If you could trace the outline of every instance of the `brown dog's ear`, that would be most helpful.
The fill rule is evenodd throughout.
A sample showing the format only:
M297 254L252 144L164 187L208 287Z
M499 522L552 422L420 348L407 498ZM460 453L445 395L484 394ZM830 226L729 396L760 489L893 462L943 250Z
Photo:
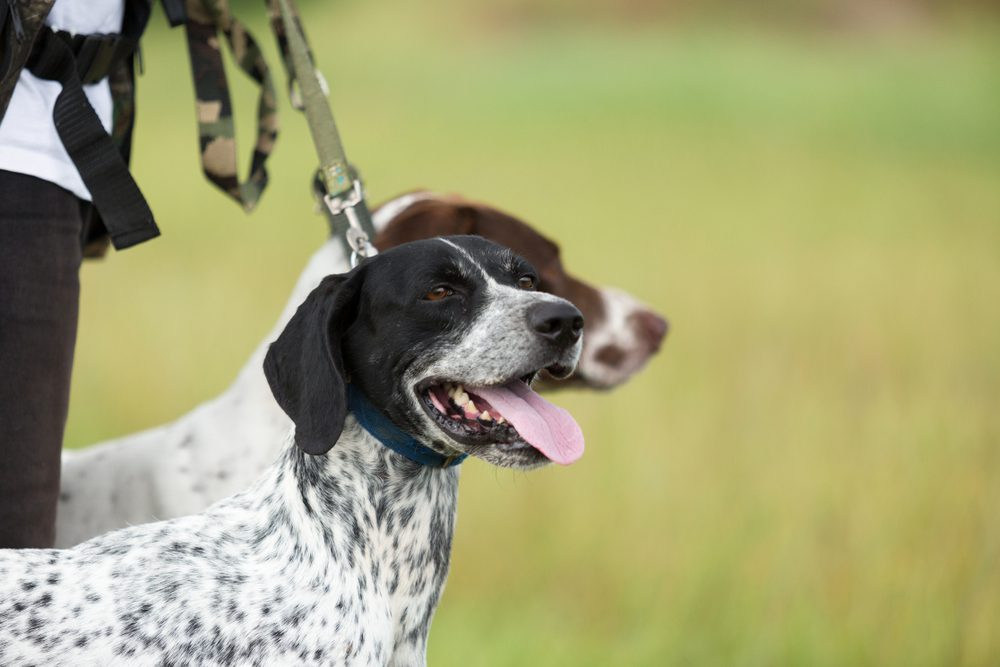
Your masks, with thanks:
M347 415L346 388L346 374L341 347L342 334L356 317L359 292L363 279L363 264L348 274L328 276L314 289L300 306L278 338L270 345L264 361L265 376L277 403L295 424L294 443L305 452L314 455L325 454L339 439Z
M475 206L459 202L437 199L414 202L392 220L377 236L373 244L381 251L412 241L442 236L477 234L479 212Z

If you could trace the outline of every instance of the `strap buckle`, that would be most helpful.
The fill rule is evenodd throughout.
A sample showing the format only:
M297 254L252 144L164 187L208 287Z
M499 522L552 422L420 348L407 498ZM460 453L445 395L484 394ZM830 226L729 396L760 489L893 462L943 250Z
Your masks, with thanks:
M350 261L351 268L355 268L361 261L375 255L377 251L371 243L354 208L363 201L363 185L359 179L354 179L352 188L345 194L334 196L327 194L323 196L323 201L332 216L336 216L343 213L348 221L348 227L345 233L348 244L352 251Z

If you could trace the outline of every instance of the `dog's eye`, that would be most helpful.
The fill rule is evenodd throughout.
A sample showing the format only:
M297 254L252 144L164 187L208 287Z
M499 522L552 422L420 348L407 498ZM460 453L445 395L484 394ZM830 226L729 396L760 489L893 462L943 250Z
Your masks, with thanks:
M535 284L535 280L532 276L528 275L524 275L518 279L517 284L518 288L525 290L534 290L536 286Z
M437 301L454 294L454 290L446 286L437 286L424 295L424 300L433 301Z

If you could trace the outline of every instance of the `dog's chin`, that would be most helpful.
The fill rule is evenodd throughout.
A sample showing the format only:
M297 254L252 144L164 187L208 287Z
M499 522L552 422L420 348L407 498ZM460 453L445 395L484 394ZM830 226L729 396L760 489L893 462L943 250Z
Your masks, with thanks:
M543 454L533 447L522 441L513 443L495 444L472 448L466 448L466 452L495 466L524 470L530 470L543 467L552 463Z
M449 448L481 459L496 466L528 470L542 467L550 463L549 459L540 451L525 441L513 426L500 415L490 415L491 406L458 382L435 379L427 379L417 384L413 391L417 402L430 424L426 430L434 434L431 438L444 442ZM530 386L539 371L535 371L497 384L505 384L518 379ZM556 372L562 373L564 369L558 368Z

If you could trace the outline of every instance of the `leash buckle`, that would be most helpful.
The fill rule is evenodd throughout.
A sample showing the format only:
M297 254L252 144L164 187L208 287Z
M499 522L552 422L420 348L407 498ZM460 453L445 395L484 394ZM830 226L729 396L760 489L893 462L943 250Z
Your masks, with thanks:
M360 179L354 179L352 189L345 195L332 196L328 194L323 196L323 200L328 209L333 216L344 214L348 222L348 227L345 234L347 242L352 251L350 261L351 268L355 268L362 260L374 256L377 252L363 228L355 208L363 199L363 187Z

